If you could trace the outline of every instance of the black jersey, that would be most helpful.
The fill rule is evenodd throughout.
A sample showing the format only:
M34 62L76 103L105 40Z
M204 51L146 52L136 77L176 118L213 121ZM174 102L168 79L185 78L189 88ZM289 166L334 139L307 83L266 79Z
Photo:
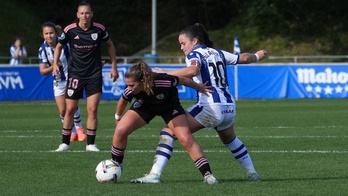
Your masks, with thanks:
M124 99L130 102L135 98L137 101L137 103L146 106L146 108L150 108L157 111L165 111L173 106L173 105L180 104L179 99L178 90L176 87L180 79L176 76L169 75L165 73L159 73L154 75L154 84L153 89L154 95L148 95L143 91L137 94L133 94L132 91L127 88L125 88L122 95ZM134 104L133 107L137 107Z
M64 32L59 39L59 43L64 45L70 42L70 49L71 47L69 62L69 70L68 68L69 77L74 77L78 78L85 79L102 75L101 50L101 41L106 41L110 38L104 26L98 23L92 22L92 25L86 31L80 28L77 23L73 23L65 27Z

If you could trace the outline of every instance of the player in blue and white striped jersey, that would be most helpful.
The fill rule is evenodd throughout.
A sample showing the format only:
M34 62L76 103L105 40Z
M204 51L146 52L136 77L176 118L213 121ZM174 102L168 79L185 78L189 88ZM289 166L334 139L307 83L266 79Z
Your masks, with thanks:
M187 116L190 126L191 132L195 132L203 128L211 129L215 129L218 134L221 141L231 152L235 158L245 170L249 180L254 181L261 180L254 167L250 156L244 144L236 135L234 131L234 121L236 113L235 102L233 97L229 91L227 77L226 66L232 64L243 64L255 62L269 57L266 50L258 50L255 54L245 53L238 55L225 51L213 48L215 47L203 25L198 23L184 29L180 32L178 40L182 50L186 56L186 63L187 67L177 70L167 72L168 74L191 78L196 82L202 84L207 82L207 86L212 86L213 91L210 96L203 96L198 91L196 103L187 109ZM143 177L131 180L134 183L158 183L160 180L160 176L172 153L175 137L172 131L165 127L160 134L160 140L156 152L152 168L149 174ZM157 72L164 72L164 70L158 69Z
M53 88L55 99L60 115L61 120L63 123L66 108L65 103L65 94L67 81L68 67L69 49L69 45L66 45L63 49L59 59L60 67L61 76L56 76L51 72L53 71L52 62L53 60L55 47L58 42L58 38L59 30L55 24L51 22L45 22L42 26L42 36L44 40L39 49L38 53L40 72L43 75L47 75L52 74L53 76ZM84 141L86 137L82 125L81 117L79 108L78 107L74 115L74 124L73 133L70 139L72 141L78 140L80 141Z

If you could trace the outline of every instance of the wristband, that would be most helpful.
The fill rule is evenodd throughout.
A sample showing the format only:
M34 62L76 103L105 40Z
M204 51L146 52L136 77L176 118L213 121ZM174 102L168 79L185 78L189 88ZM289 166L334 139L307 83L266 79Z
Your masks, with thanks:
M121 118L121 116L120 116L115 113L115 120L119 121Z
M259 61L259 55L256 53L255 52L256 62Z

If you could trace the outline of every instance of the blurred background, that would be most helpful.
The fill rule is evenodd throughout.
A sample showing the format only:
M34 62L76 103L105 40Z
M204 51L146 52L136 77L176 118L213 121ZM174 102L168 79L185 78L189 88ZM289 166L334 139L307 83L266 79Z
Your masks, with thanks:
M348 17L347 13L348 5L340 0L327 1L309 0L251 0L247 1L229 0L157 0L157 28L156 32L157 46L157 52L159 56L171 56L182 55L177 40L178 32L187 26L199 22L207 28L215 45L229 51L233 51L233 38L238 35L241 52L254 52L261 48L269 50L272 55L282 56L299 55L345 55L348 48ZM46 21L51 21L64 27L75 20L77 7L81 0L30 0L2 0L1 4L0 21L3 26L0 30L0 56L9 56L9 49L16 36L21 36L28 51L28 56L37 56L38 49L43 40L40 38L41 24ZM102 23L108 30L115 44L117 51L117 56L123 56L142 55L151 51L152 0L146 0L136 1L118 0L101 1L95 0L88 0L94 12L94 21ZM103 48L103 55L107 55L105 48Z

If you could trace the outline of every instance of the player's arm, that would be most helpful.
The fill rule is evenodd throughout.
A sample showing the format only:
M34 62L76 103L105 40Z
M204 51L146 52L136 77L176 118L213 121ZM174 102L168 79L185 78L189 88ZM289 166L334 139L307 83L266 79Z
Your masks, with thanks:
M268 52L265 50L261 50L257 51L255 54L249 53L244 53L240 54L238 62L238 64L246 64L255 62L265 59L269 58L268 57Z
M119 76L118 70L117 69L116 54L116 50L114 44L111 39L109 39L104 43L106 43L109 56L111 61L111 65L110 76L111 77L113 82L115 82Z
M126 101L121 95L121 97L118 102L116 107L115 118L116 123L120 120L123 113L128 103L127 99Z
M43 63L40 63L39 66L39 68L41 75L45 76L50 74L51 72L52 74L53 68L52 66L47 67L47 64Z
M199 73L200 70L199 69L196 65L191 65L191 66L175 70L166 71L162 69L158 68L155 69L154 72L159 73L166 73L170 75L173 75L181 77L191 78L195 76Z
M60 72L59 65L58 64L59 58L61 54L62 48L63 50L64 45L58 42L55 49L53 61L52 60L53 74L56 76L60 76L61 73Z
M209 96L209 92L213 92L213 90L208 89L212 86L206 86L207 82L206 82L203 84L199 84L188 78L184 77L178 77L179 79L178 85L183 85L189 87L190 87L200 92L205 94L205 95Z

